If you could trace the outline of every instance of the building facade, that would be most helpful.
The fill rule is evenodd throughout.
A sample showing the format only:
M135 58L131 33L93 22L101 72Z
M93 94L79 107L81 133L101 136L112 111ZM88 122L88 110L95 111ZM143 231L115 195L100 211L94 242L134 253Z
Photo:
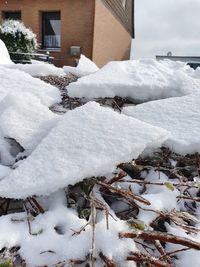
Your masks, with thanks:
M55 64L59 66L66 65L74 65L80 54L81 53L85 55L91 59L100 67L111 60L123 60L129 58L131 42L134 35L133 15L134 5L134 0L46 0L0 0L0 19L18 19L23 21L26 27L30 27L37 36L40 46L40 52L49 51L54 58Z

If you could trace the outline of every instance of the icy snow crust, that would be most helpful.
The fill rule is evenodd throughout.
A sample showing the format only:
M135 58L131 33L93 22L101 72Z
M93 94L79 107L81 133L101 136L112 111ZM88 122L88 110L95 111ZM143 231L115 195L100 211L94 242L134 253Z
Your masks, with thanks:
M52 105L61 101L61 98L59 90L57 88L50 85L38 79L32 77L28 74L18 70L12 70L2 66L0 66L0 102L8 93L13 92L15 92L19 94L21 94L25 92L28 92L34 95L39 98L42 104L47 106L49 107Z
M70 84L67 89L70 97L84 97L89 99L103 97L113 97L118 96L131 98L138 102L142 102L152 100L185 95L193 93L200 92L200 79L194 76L194 71L184 63L179 62L163 61L158 62L152 59L140 59L142 60L137 60L117 62L110 62L101 69L93 74L81 78L75 83Z
M135 106L127 107L123 108L123 113L151 124L155 126L161 127L165 129L171 133L168 140L165 143L165 145L174 151L180 154L184 154L191 153L200 152L200 115L199 111L200 103L200 94L191 95L177 98L171 98L163 100L155 101L150 102Z
M127 162L135 158L147 147L156 147L163 143L168 137L168 132L160 128L154 127L124 115L121 115L107 108L103 108L93 101L72 111L67 112L52 131L43 140L26 160L5 179L0 182L0 196L11 198L25 198L32 195L48 195L53 192L70 184L74 184L88 177L97 176L102 176L112 172L120 162Z

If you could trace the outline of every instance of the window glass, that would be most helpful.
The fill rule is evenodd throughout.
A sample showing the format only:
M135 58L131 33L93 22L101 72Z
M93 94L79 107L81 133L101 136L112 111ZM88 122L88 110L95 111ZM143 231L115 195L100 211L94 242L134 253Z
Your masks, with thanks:
M60 19L60 12L42 12L42 40L43 48L60 48L60 38L61 40L60 31L61 22Z
M21 12L19 11L4 11L3 14L3 18L5 19L20 20L21 20Z

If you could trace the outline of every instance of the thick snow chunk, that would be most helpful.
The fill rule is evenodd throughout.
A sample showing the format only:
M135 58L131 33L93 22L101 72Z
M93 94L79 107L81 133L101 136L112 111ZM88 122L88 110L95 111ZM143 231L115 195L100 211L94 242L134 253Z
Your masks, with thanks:
M79 62L77 67L64 66L63 69L66 73L71 73L79 77L85 76L95 72L99 70L99 69L95 63L88 58L83 55L81 55Z
M115 62L110 62L94 74L81 78L75 83L70 84L68 87L68 92L70 97L84 97L89 98L110 97L112 98L116 96L133 98L136 101L140 102L177 96L181 96L200 91L200 79L192 77L190 68L184 64L179 62L162 61L158 62L152 59L142 59L144 60L139 60Z
M13 69L17 69L21 71L23 71L31 75L32 76L46 76L50 75L57 76L64 76L66 75L63 69L61 68L55 67L54 65L42 62L41 62L37 64L19 64L5 65L5 67Z
M15 92L19 94L23 92L27 92L31 93L39 98L44 105L50 106L61 101L61 98L59 90L57 88L50 85L36 78L31 77L30 75L21 71L13 69L12 70L2 66L0 66L0 100L1 100L10 92Z
M164 144L177 153L184 154L198 152L200 152L200 115L199 111L200 101L200 94L187 96L162 100L154 101L135 106L127 107L123 108L123 113L144 121L153 125L161 127L172 133L169 138Z
M67 112L58 123L56 127L52 129L48 136L42 141L28 158L16 169L12 173L8 178L0 182L0 196L15 198L25 198L31 195L47 195L70 184L74 184L82 180L87 177L96 176L102 176L112 172L119 163L126 162L138 157L139 154L147 147L152 147L159 146L168 136L168 132L164 130L147 124L124 115L119 114L108 108L103 108L98 104L94 102L89 103L72 111Z
M48 107L44 106L38 98L32 94L25 92L23 94L13 93L6 96L0 103L0 129L4 137L15 139L24 149L33 150L38 144L47 134L50 130L55 125L58 120L59 116L50 111Z
M0 39L0 64L15 64L11 61L10 56L6 47L3 41Z

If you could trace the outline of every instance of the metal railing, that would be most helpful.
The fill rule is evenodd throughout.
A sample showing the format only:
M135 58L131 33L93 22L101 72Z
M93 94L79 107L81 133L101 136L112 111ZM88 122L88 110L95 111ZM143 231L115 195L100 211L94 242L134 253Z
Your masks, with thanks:
M40 61L44 61L50 63L51 63L54 58L55 57L50 56L50 54L48 51L45 53L31 53L15 52L9 52L9 54L14 55L29 56L32 58L30 59L35 59ZM23 59L11 59L16 63L31 63L31 60Z

